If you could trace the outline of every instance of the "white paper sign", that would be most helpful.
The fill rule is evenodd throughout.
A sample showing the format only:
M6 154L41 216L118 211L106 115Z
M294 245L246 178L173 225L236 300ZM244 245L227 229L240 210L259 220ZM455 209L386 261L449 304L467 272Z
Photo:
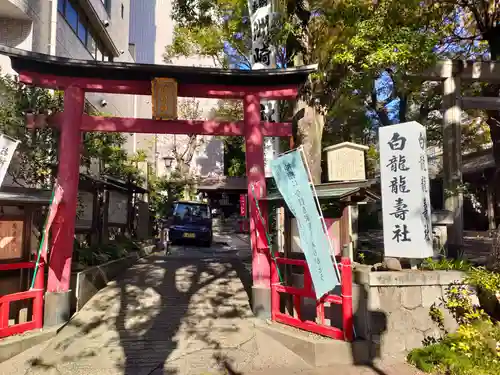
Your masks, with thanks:
M8 169L16 148L19 143L19 141L13 139L2 134L0 134L0 187L3 182Z
M421 259L433 256L432 239L431 210L430 202L428 168L426 149L426 129L417 122L408 122L395 125L380 127L379 132L381 183L385 256Z
M274 159L279 155L279 137L264 137L264 157L265 177L272 177L270 162ZM278 101L261 101L261 120L269 122L278 122Z
M271 68L274 63L274 54L270 45L271 13L271 0L248 0L248 5L250 17L252 36L252 47L251 60L252 66L256 64L262 65L261 68Z

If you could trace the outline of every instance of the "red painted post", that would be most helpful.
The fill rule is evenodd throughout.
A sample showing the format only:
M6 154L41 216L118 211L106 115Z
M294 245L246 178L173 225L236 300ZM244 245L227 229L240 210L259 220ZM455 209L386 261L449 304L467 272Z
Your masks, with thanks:
M276 314L280 312L280 295L276 288L276 287L280 282L278 274L277 266L273 261L270 265L271 273L271 316L272 320L275 320ZM276 256L280 256L277 253Z
M0 329L7 328L9 325L9 302L0 302Z
M298 295L294 295L293 298L293 303L297 319L302 320L301 305L301 297Z
M244 98L244 113L246 156L246 170L247 174L249 205L250 233L252 252L253 303L254 313L258 310L269 317L271 308L270 303L271 296L270 285L270 259L266 236L267 222L262 225L258 213L251 187L253 183L256 197L259 198L266 194L266 184L264 172L264 139L260 125L261 114L260 113L260 99L258 95L254 94L247 94ZM267 208L263 201L260 205L263 218L267 221Z
M68 87L64 95L64 102L63 123L60 130L59 151L58 182L64 191L62 201L53 223L52 232L53 243L51 248L47 288L47 292L67 292L69 288L74 237L79 177L81 133L80 129L84 107L85 93L80 87Z
M353 317L352 294L352 267L351 262L349 256L344 255L341 260L342 267L341 270L341 284L342 306L342 319L343 323L344 339L347 341L353 341L354 337L353 330Z
M44 283L44 261L42 260L39 265L39 266L35 281L34 288L40 291L34 299L33 304L33 320L35 324L35 329L41 329L43 325L43 305Z
M317 301L316 302L316 311L317 319L321 325L325 325L325 321L324 302L321 300Z

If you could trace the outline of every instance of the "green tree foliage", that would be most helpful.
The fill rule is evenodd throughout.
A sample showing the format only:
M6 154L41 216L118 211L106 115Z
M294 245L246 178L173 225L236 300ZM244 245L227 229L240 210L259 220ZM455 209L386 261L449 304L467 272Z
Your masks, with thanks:
M414 83L404 79L404 74L420 71L433 63L436 58L433 48L442 38L446 30L442 26L442 17L431 2L412 0L397 1L393 0L371 1L350 0L340 1L310 1L290 0L281 10L282 17L273 30L271 37L274 44L286 47L286 54L280 54L281 62L289 66L318 63L320 68L304 89L295 109L296 140L304 145L310 160L320 160L323 130L334 125L349 128L353 121L357 121L359 130L356 134L362 134L363 127L372 123L365 117L369 109L377 115L383 124L388 112L387 103L397 96L405 100ZM167 48L167 57L197 53L202 53L226 62L236 58L246 63L249 50L251 33L249 26L247 2L238 0L220 0L208 2L200 0L177 0L174 7L173 17L178 24L172 45ZM384 103L373 96L375 80L383 73L389 74L394 88ZM320 162L312 166L314 176L319 176ZM343 138L347 137L352 130L342 130ZM339 133L339 129L329 129L330 134ZM329 114L329 120L325 123L323 116Z
M243 137L219 137L223 140L224 146L224 159L225 175L242 177L246 175L245 152L245 143ZM216 107L212 109L210 116L213 119L217 121L240 121L243 117L243 106L241 101L237 100L219 100Z
M500 34L497 29L500 7L496 1L400 0L309 0L291 0L281 3L281 18L272 29L270 42L283 47L286 53L279 49L280 62L288 67L316 63L320 66L318 72L311 77L295 107L296 142L304 144L310 160L320 160L320 148L326 144L346 140L372 144L376 141L376 127L387 125L395 121L394 116L400 122L416 120L427 126L430 143L438 144L442 141L441 86L431 82L424 83L415 76L432 66L437 59L454 57L499 59L500 50ZM248 65L251 31L249 27L247 1L235 0L177 0L174 4L173 18L178 23L173 44L167 48L166 57L171 57L196 53L209 55L227 67L230 62ZM500 162L500 127L496 126L500 117L497 112L470 111L464 117L463 142L466 149L475 150L493 138L496 159ZM500 92L500 85L479 85L466 90L497 97ZM311 166L314 175L318 176L319 162Z
M58 135L56 130L44 128L31 131L26 128L25 114L31 113L49 115L62 110L62 96L58 93L51 94L46 90L38 88L25 86L19 83L13 77L3 76L0 80L0 131L20 141L14 157L8 172L13 179L15 183L21 184L25 183L30 186L51 186L52 180L57 164L57 143Z
M154 212L156 219L166 218L171 212L172 205L175 201L185 199L186 195L191 195L195 193L196 181L191 175L181 175L178 171L174 171L171 175L167 176L158 177L154 175L149 175L149 203L150 211Z
M7 76L0 76L0 131L20 141L14 158L9 169L9 174L17 184L38 187L51 188L57 172L58 150L58 130L46 127L29 130L26 126L26 114L30 113L50 116L55 113L63 110L63 97L61 92L52 93L47 90L20 84L15 78ZM82 166L90 168L91 160L96 159L100 160L101 166L101 172L120 178L137 182L141 182L142 178L136 166L136 160L131 160L123 148L126 139L122 134L114 133L89 132L84 134L81 160ZM90 114L97 114L93 109L87 106L86 112ZM132 156L140 159L142 154Z

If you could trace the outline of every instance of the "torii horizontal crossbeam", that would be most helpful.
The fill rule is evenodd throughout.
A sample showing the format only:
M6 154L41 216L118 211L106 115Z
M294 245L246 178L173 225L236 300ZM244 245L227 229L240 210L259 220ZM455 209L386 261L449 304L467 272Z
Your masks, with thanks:
M232 122L202 121L194 120L162 120L110 117L91 116L84 114L82 118L82 123L80 130L86 132L113 132L136 133L167 134L192 134L207 135L230 136L244 136L244 121ZM268 137L288 137L292 136L292 123L283 123L261 122L262 135ZM47 118L43 115L31 116L27 117L27 127L32 128L48 126L57 128L61 126L63 117L61 112Z
M18 74L20 82L48 89L63 90L68 87L78 87L87 92L94 92L120 94L147 95L151 95L151 82L145 81L120 81L97 78L66 77L23 71ZM260 99L292 100L297 97L299 90L298 85L285 85L269 87L254 86L246 87L221 85L189 84L178 85L178 97L192 97L226 99L242 99L247 93L256 93Z

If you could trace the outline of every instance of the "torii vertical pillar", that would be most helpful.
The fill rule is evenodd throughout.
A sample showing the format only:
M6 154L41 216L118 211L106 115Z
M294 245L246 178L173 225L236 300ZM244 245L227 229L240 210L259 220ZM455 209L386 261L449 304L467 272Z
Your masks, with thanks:
M259 198L266 194L266 184L264 170L264 139L260 123L261 119L260 110L260 99L258 95L252 94L247 94L244 98L244 113L245 135L246 157L246 167L248 188L250 223L250 235L252 251L252 309L255 316L266 319L271 318L270 259L270 255L266 238L267 220L267 208L265 204L260 203L260 209L265 223L261 222L252 191L252 183L254 186L255 195Z
M49 326L57 325L70 320L70 280L75 228L75 219L77 211L77 200L79 177L81 134L80 130L84 106L85 94L82 89L75 87L70 87L65 90L63 119L60 131L59 150L58 181L64 191L62 201L55 217L52 229L52 244L49 256L49 270L45 300L44 325Z
M453 222L448 228L447 240L446 243L448 256L457 257L460 251L463 247L463 203L462 180L462 161L461 138L461 117L462 109L460 88L461 86L461 81L459 76L455 75L444 80L443 107L444 112L443 121L443 182L444 208L452 212L453 216Z

